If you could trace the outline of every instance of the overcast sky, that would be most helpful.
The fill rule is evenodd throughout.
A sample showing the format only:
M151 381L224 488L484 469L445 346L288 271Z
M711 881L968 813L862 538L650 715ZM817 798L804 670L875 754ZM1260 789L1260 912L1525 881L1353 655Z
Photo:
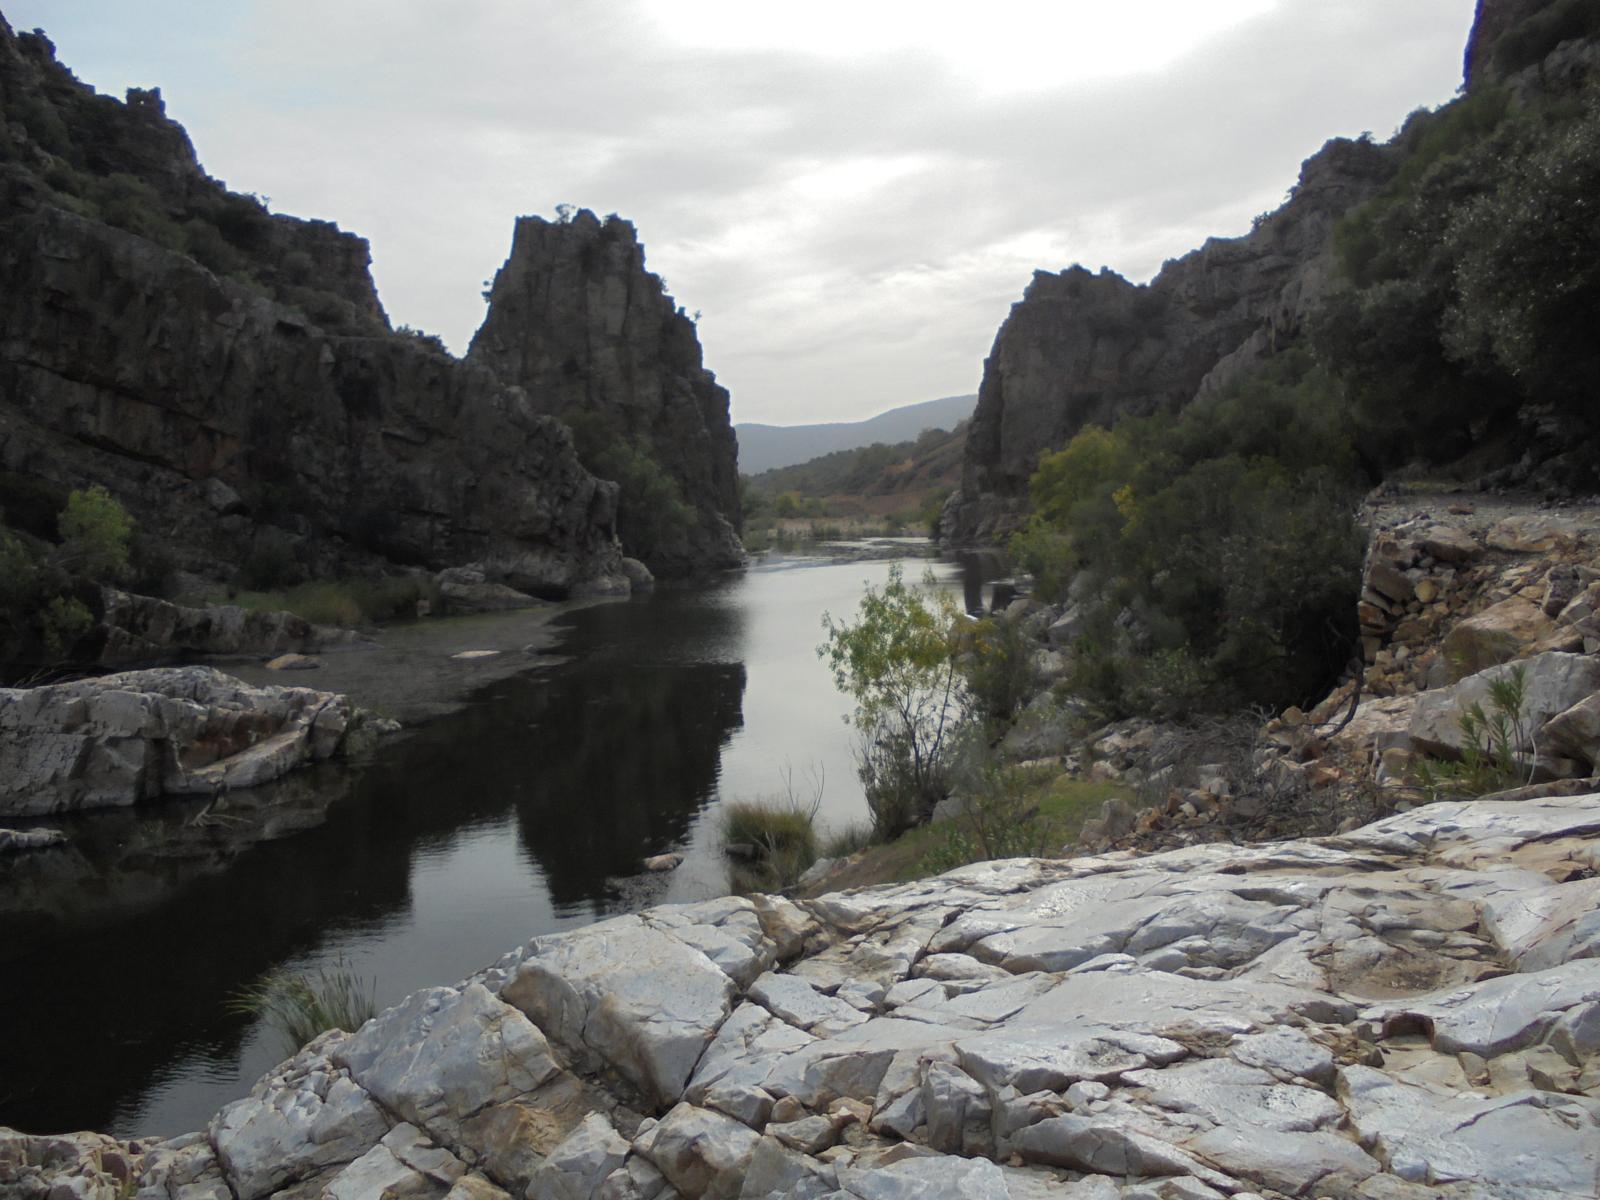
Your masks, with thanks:
M1445 103L1456 91L1474 0L961 0L815 0L781 6L750 0L68 0L0 0L15 28L44 27L78 77L119 98L127 86L158 86L212 175L269 198L273 210L329 219L371 239L376 281L392 320L437 333L461 353L484 314L480 290L508 253L513 217L571 203L633 220L655 269L684 308L699 312L706 361L733 394L735 420L793 423L863 417L893 406L976 389L994 333L1035 270L1104 265L1140 281L1211 235L1235 236L1282 199L1303 160L1332 134L1389 136L1411 109Z

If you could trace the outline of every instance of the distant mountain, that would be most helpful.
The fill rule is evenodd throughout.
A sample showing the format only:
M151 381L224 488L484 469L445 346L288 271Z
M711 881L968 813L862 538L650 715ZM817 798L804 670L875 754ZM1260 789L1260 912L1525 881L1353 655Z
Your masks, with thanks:
M889 445L881 442L849 450L835 451L800 464L777 468L749 477L745 500L747 522L759 522L763 514L782 517L797 509L796 515L860 518L917 513L917 519L930 522L944 500L959 482L969 422L961 421L952 432L930 427L913 440Z
M738 465L741 474L754 475L779 467L792 466L837 451L854 449L878 443L894 444L914 440L924 429L939 428L950 430L959 422L972 416L977 395L968 393L894 408L862 421L785 426L741 422L735 426L739 444Z

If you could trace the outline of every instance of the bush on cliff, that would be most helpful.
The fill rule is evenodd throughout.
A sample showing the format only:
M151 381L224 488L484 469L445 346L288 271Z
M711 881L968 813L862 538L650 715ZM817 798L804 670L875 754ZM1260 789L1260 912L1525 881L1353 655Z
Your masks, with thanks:
M574 410L561 415L571 429L580 462L595 475L619 484L617 533L626 551L648 561L658 552L678 544L695 522L694 510L685 500L678 482L665 470L649 443L633 440L606 414Z
M1552 404L1580 423L1595 424L1592 396L1600 381L1600 213L1593 199L1600 187L1600 85L1591 84L1579 93L1553 97L1534 94L1519 106L1502 89L1479 89L1435 113L1417 114L1402 131L1398 143L1410 154L1385 191L1340 221L1333 240L1345 285L1326 300L1312 321L1312 340L1319 358L1346 389L1362 450L1379 469L1418 458L1443 463L1513 427L1519 408Z
M1031 485L1036 514L1012 547L1047 599L1063 599L1072 580L1083 630L1075 647L1075 687L1116 714L1140 712L1174 715L1255 703L1284 705L1305 700L1346 662L1355 636L1351 623L1363 547L1353 514L1358 480L1336 385L1303 354L1289 354L1261 373L1190 406L1181 416L1128 421L1111 431L1088 427L1059 452L1044 457Z
M7 527L0 511L0 662L10 667L45 667L69 658L74 646L93 626L92 604L102 583L116 582L129 570L133 528L128 514L109 492L99 485L70 493L56 521L60 542L54 546L21 530Z

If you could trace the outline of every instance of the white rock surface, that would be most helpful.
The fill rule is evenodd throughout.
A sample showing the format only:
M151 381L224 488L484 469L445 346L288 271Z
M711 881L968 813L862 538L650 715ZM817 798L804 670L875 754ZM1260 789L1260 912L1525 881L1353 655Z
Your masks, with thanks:
M345 696L303 688L251 686L210 667L148 669L28 689L0 689L0 815L32 815L129 804L164 794L212 794L266 783L305 763L332 757L363 718Z
M1066 1197L1070 1200L1595 1198L1600 1186L1600 796L1430 804L1339 838L1244 847L1206 844L1159 855L981 863L934 880L793 902L727 899L657 910L534 941L462 986L424 990L351 1035L330 1034L275 1071L199 1136L134 1148L89 1135L50 1140L0 1132L0 1189L26 1179L27 1196L90 1196L121 1162L139 1200L379 1195L501 1200L501 1196L657 1200L673 1197Z

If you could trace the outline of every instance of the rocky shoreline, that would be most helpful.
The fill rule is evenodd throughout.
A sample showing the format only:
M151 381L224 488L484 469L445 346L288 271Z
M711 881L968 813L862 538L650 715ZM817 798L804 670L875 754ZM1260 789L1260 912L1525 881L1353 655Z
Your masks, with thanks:
M324 1034L193 1135L119 1142L101 1135L0 1135L0 1185L17 1197L101 1196L167 1200L376 1195L484 1200L505 1196L666 1197L1064 1196L1092 1200L1234 1197L1593 1197L1600 1188L1600 793L1561 798L1429 805L1334 839L973 865L936 879L798 902L759 896L661 908L530 942L466 981L417 993L354 1032Z

